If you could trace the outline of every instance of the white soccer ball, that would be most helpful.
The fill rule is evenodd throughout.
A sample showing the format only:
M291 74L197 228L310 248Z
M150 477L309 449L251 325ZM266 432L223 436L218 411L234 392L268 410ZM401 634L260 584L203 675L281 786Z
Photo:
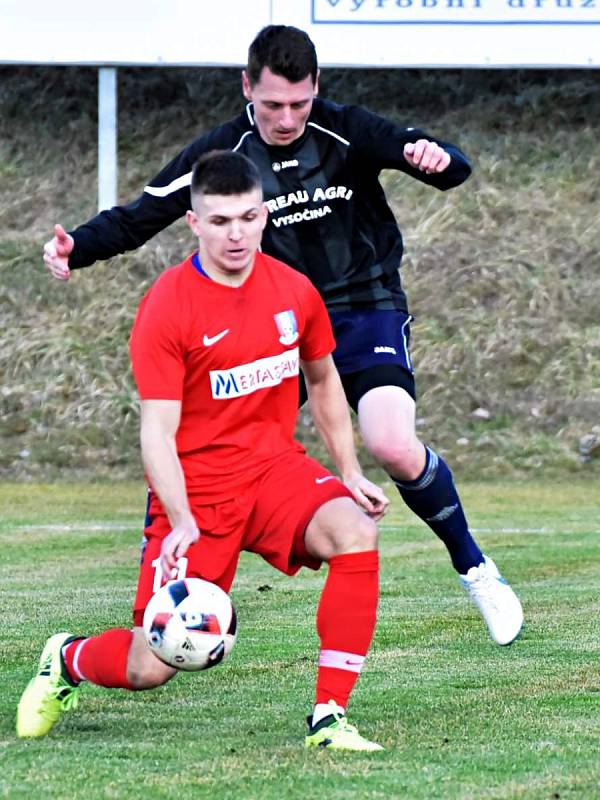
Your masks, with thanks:
M220 663L231 651L235 642L237 625L235 610L228 595L215 584L196 578L188 578L169 582L153 595L144 613L143 626L147 642L153 653L165 663L180 670L197 671L212 667Z

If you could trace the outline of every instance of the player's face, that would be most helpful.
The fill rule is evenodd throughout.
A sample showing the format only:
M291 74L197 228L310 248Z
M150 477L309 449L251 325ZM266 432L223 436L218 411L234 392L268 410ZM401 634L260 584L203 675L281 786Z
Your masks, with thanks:
M255 121L262 139L269 145L286 146L302 135L318 89L318 79L314 84L310 75L301 81L294 83L289 82L286 78L273 74L268 67L264 67L258 82L251 87L246 72L242 74L244 96L254 103L254 111Z
M240 285L250 274L267 220L267 209L263 201L261 188L241 195L222 196L218 195L196 195L193 200L193 211L188 211L186 217L188 224L199 240L199 253L202 266L206 273L216 281L232 285Z

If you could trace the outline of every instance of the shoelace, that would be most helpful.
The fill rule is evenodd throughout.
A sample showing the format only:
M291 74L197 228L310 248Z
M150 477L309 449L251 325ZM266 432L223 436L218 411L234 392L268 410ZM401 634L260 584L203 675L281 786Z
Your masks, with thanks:
M347 721L346 717L335 712L334 713L335 721L330 727L338 730L341 732L355 734L359 735L356 727L352 725Z
M60 706L63 711L68 711L77 708L79 700L78 696L77 687L74 687L64 682L61 682L49 692L49 699L56 700L60 703Z
M495 593L493 592L493 588L497 582L493 576L486 574L480 576L471 584L470 588L473 595L484 600L498 609Z

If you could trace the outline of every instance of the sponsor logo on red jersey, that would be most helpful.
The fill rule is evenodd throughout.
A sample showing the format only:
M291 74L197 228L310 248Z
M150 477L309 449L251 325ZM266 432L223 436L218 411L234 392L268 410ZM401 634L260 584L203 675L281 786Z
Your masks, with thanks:
M254 393L259 390L280 385L284 379L297 377L299 373L299 352L298 348L277 355L264 358L225 370L210 370L212 397L219 400L226 400Z

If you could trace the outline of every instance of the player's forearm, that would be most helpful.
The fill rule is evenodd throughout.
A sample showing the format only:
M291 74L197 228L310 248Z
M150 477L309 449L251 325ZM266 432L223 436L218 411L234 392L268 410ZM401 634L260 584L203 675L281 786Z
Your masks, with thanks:
M158 496L170 522L173 527L192 519L186 488L184 473L177 452L175 438L150 425L142 425L141 438L142 459L146 475L153 490Z
M465 154L457 146L446 144L442 145L451 158L449 166L442 172L426 176L431 179L430 184L443 191L453 188L461 184L468 179L472 172L472 168L470 163Z
M89 266L98 260L105 260L112 257L138 248L156 234L169 225L183 213L178 203L171 198L162 201L143 195L128 206L118 206L104 211L69 233L74 238L74 248L69 260L69 268L77 269Z
M119 206L102 212L92 219L69 232L74 241L74 248L69 258L69 268L78 269L93 265L96 261L107 259L138 247L149 237L143 238L135 235L121 219L122 210Z
M458 186L468 179L472 172L472 168L465 154L458 148L452 145L436 140L430 140L435 142L447 152L450 157L450 162L446 168L442 171L429 173L407 163L402 167L403 171L421 182L425 183L438 189L444 191Z
M76 269L88 266L98 260L103 260L138 248L152 237L184 215L190 203L189 186L192 165L196 159L197 142L185 149L159 172L135 201L103 211L86 223L69 232L73 237L75 246L69 261L69 268Z
M334 373L324 381L311 385L307 383L310 405L313 418L318 431L325 445L341 476L345 480L362 472L357 457L354 442L354 434L351 419L342 386L338 376Z

